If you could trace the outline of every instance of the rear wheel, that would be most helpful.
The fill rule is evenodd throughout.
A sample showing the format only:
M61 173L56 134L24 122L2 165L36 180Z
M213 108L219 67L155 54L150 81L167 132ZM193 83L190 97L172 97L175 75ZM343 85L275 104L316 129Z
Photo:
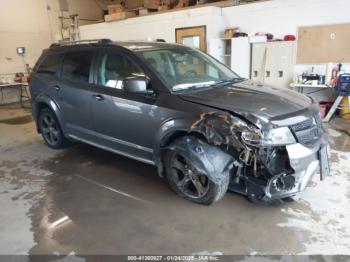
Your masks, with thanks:
M38 119L39 128L41 132L43 138L47 145L52 148L56 149L60 149L65 147L68 145L68 141L64 136L58 121L56 117L53 112L49 109L48 108L44 108L44 109L40 111Z
M173 151L167 151L166 154L165 159L166 177L171 188L180 196L193 202L205 205L209 205L215 203L223 197L227 191L229 182L229 171L223 172L220 182L216 184L209 179L208 175L198 172L193 166L191 162L185 156Z

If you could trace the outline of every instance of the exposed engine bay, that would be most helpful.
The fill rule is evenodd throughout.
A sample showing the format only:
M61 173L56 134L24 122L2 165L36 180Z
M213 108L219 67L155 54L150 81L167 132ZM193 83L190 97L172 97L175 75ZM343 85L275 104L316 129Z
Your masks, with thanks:
M197 168L206 172L214 182L219 182L221 173L230 168L231 180L229 190L246 195L254 202L267 203L278 201L294 196L303 191L313 175L320 169L321 179L329 174L327 151L327 144L322 126L318 115L307 119L294 125L281 127L263 131L254 125L226 112L215 112L211 113L204 113L191 127L191 132L198 133L205 137L208 144L201 143L195 139L188 139L179 146L185 154L190 155L194 163L198 163Z

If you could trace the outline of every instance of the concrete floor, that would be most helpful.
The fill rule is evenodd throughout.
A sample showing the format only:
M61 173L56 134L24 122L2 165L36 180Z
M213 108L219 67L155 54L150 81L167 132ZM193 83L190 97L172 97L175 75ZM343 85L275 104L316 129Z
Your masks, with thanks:
M178 197L170 190L164 180L158 177L155 168L120 156L85 145L79 144L65 150L55 151L48 148L37 133L28 111L15 107L0 107L0 255L9 254L52 254L56 255L79 254L226 254L252 255L259 254L275 255L298 254L350 254L350 136L329 127L331 143L331 166L333 176L320 183L317 175L298 201L276 206L261 206L250 203L243 197L229 192L222 201L210 207L193 204ZM350 126L348 122L344 122L345 128Z

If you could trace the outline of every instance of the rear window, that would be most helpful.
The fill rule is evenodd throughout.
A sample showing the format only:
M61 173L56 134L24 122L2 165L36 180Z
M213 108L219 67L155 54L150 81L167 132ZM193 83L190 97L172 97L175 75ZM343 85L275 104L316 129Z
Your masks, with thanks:
M38 68L36 72L37 74L51 76L57 76L59 72L60 68L61 61L63 56L63 54L52 54L54 55L50 55L46 56Z
M73 81L85 82L89 82L89 74L93 56L93 51L79 51L75 52L71 52L66 55L63 62L62 69L62 77Z

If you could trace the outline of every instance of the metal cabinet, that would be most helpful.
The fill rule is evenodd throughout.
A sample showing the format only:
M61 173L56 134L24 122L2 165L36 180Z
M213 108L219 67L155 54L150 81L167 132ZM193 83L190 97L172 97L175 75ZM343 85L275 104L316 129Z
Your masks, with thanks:
M251 46L249 42L249 37L240 37L238 38L230 38L216 39L212 39L209 44L209 53L232 70L242 77L249 78L250 76L250 62Z
M288 42L280 41L282 42L277 42L257 43L253 44L252 51L251 80L259 81L276 87L283 87L287 88L289 84L293 81L294 70L295 60L296 46L295 42Z

